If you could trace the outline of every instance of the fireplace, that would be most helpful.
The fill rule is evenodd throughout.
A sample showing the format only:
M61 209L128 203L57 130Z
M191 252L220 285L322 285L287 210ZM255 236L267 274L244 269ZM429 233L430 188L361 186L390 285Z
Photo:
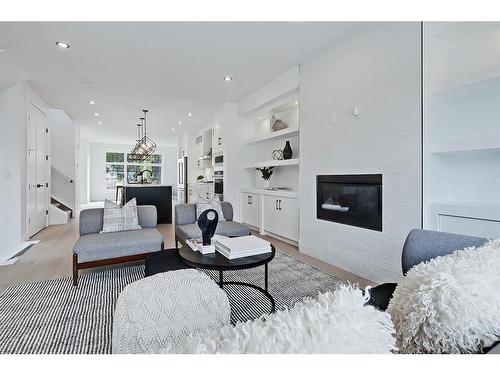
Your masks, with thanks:
M382 231L382 174L366 174L362 175L317 175L317 218L320 219L369 229L373 230Z

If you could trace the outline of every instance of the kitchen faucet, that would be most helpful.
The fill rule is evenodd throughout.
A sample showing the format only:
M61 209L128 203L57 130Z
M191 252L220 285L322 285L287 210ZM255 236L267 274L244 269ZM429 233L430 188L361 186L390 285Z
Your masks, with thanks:
M147 169L144 170L136 175L137 176L135 177L140 176L141 182L142 185L144 182L144 176L143 176L145 172L149 172L151 178L152 180L153 174L152 176L152 171Z

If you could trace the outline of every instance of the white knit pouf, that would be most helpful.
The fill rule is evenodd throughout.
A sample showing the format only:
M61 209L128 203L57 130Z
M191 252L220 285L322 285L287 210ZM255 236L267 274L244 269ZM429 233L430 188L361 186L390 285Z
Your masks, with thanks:
M126 286L117 300L113 323L112 353L157 353L168 344L176 343L187 335L227 325L230 321L230 307L227 295L210 277L199 271L192 269L163 272L140 280Z

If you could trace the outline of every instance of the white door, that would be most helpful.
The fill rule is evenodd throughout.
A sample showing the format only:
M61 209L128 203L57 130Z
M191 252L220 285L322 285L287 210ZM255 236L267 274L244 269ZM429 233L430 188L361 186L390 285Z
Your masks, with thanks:
M27 218L27 232L29 238L48 225L49 184L50 162L48 157L49 153L47 118L44 114L33 105L29 103L27 108L28 112L27 127L27 148L26 152L27 162L27 198L26 202Z
M291 240L298 241L299 237L298 223L299 209L298 199L275 196L270 196L264 195L264 230L278 235Z
M241 193L242 220L242 222L251 225L255 227L260 228L260 195L251 193Z

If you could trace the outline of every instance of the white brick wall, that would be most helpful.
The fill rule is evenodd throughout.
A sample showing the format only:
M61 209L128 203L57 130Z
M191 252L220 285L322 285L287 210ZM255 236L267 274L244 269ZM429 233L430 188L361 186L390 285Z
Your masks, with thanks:
M300 147L300 193L301 197L300 230L300 251L378 283L398 279L401 273L401 249L408 231L421 225L421 134L420 105L420 23L413 22L368 24L337 40L329 47L301 64L300 93L300 120L301 124ZM383 173L383 233L316 219L316 174L362 174ZM360 107L361 117L356 119L352 114L354 105ZM331 113L336 113L336 124L330 124Z

